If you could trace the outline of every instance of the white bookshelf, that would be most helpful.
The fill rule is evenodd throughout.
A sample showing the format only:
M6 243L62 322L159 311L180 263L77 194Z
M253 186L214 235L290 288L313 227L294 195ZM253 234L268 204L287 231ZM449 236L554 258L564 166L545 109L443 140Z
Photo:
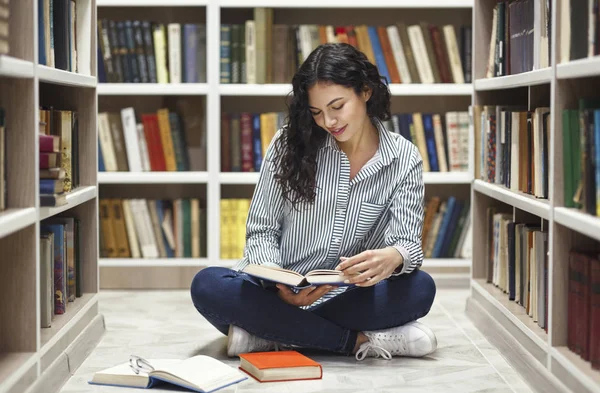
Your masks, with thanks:
M220 23L237 23L252 18L252 7L270 7L280 14L279 23L315 23L388 25L403 20L414 24L422 20L437 24L470 25L473 0L384 0L351 2L335 0L318 1L224 0L191 1L127 0L98 0L98 18L121 20L127 19L154 20L164 23L184 21L188 23L205 23L207 30L207 84L185 84L101 83L96 87L99 98L99 111L117 111L126 106L140 107L140 111L151 112L172 99L200 99L202 103L199 108L205 115L206 122L207 170L202 172L150 172L146 173L102 172L98 174L99 197L126 198L176 199L179 195L205 198L207 211L207 226L206 230L207 256L199 259L134 259L100 258L100 288L166 288L176 287L187 288L198 267L210 265L233 266L235 261L220 259L220 198L225 197L250 198L258 179L258 173L226 173L220 171L220 146L221 112L255 112L286 111L285 98L292 90L291 84L219 84L220 50ZM473 83L458 84L391 84L392 113L427 111L443 113L449 111L466 111L473 95ZM466 172L424 173L424 179L429 193L451 195L458 189L465 198L469 197L472 169ZM428 266L439 272L468 274L471 260L455 259L428 260Z
M561 33L556 12L552 17L552 63L550 67L521 74L485 79L485 69L488 58L492 16L495 0L476 2L473 14L474 37L481 37L474 41L474 86L473 105L527 105L529 109L545 106L551 107L549 142L549 199L541 199L478 179L478 173L472 185L473 257L471 280L471 295L467 303L467 313L478 327L515 367L540 392L600 392L600 373L567 348L568 282L569 251L574 248L589 246L600 240L600 219L575 209L563 207L563 172L562 109L576 108L578 97L593 97L600 84L600 59L596 57L559 64L557 60L560 49L557 43ZM486 209L492 206L511 213L518 222L537 222L549 232L548 269L548 329L547 333L525 313L525 309L508 299L508 295L486 281L486 265L488 261L486 231ZM551 10L559 10L561 0L552 0Z
M10 0L9 36L10 54L0 56L0 107L5 108L7 133L6 149L7 155L6 169L7 209L0 213L0 252L2 256L0 280L0 297L6 300L0 308L0 377L0 393L56 393L76 370L99 341L104 331L103 319L98 309L98 277L97 142L96 119L97 114L96 73L96 0L77 1L76 25L78 54L89 52L89 65L83 55L79 57L78 64L92 71L90 76L38 65L38 0ZM53 315L51 328L41 328L40 235L40 228L45 219L55 216L76 217L80 219L80 283L82 296L67 304L66 312L61 315ZM39 200L39 106L51 106L57 109L77 111L78 116L79 186L67 194L67 204L59 207L41 207Z
M390 91L393 96L471 96L473 91L473 84L389 84ZM265 85L247 84L224 84L219 86L219 91L221 96L285 96L292 92L292 88L291 84L269 84Z
M136 95L140 96L149 95L156 95L160 96L165 95L207 95L209 92L209 85L200 83L160 84L153 84L149 83L145 84L141 83L136 84L124 83L100 83L97 90L99 95L109 95L113 96L122 95Z

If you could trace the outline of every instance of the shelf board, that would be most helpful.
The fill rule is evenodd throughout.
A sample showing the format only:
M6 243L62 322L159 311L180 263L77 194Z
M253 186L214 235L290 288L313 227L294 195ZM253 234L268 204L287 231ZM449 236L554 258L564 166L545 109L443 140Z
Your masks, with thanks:
M75 73L62 70L42 65L37 65L37 73L40 81L55 84L78 87L87 87L92 88L96 86L96 78L92 76Z
M556 73L557 79L577 78L599 76L600 74L600 56L593 57L580 59L561 64L557 64Z
M0 238L4 237L36 223L37 217L35 207L30 208L13 208L0 212Z
M39 352L41 357L57 344L61 339L67 335L75 338L80 332L71 332L78 325L78 321L86 314L86 312L98 302L98 294L94 293L86 293L67 305L67 309L65 314L57 315L53 316L52 324L50 328L41 328L41 348Z
M99 258L99 267L166 267L209 266L208 259L204 258Z
M422 95L445 96L450 96L459 95L470 96L473 92L473 88L471 84L390 84L390 91L393 96L418 96ZM220 84L219 89L220 95L225 96L285 96L292 91L292 84Z
M423 174L424 184L470 184L472 180L471 176L469 172L424 172Z
M550 206L548 201L546 200L539 199L525 193L512 191L501 185L488 183L481 180L475 180L473 186L474 190L493 198L522 210L527 211L544 219L549 220L550 212Z
M25 78L34 78L34 70L33 63L31 62L8 56L2 55L0 58L0 77Z
M545 331L536 324L532 318L527 315L525 308L514 302L508 299L508 295L498 288L491 284L487 283L485 279L472 279L472 289L476 291L491 305L503 314L507 320L522 332L536 345L544 352L548 352L548 337Z
M209 91L208 84L202 83L167 83L163 84L153 83L100 83L97 87L97 91L98 95L207 95Z
M163 0L97 0L97 7L168 7L187 6L185 7L194 6L206 6L211 0L171 0L167 1Z
M393 96L417 96L421 95L430 96L470 96L473 92L473 88L472 84L453 84L447 83L445 84L442 83L438 84L390 84L390 91Z
M326 1L318 0L291 0L287 1L273 0L256 0L249 2L246 0L219 0L219 7L239 7L243 8L256 7L263 7L282 8L286 7L293 8L319 8L323 7L330 8L473 8L473 0L425 0L421 1L417 0L374 0L367 2L351 2L344 0L330 0Z
M554 220L559 224L569 228L584 235L597 240L600 241L600 217L593 216L574 208L556 207L554 210Z
M570 375L579 382L587 387L591 391L596 391L600 390L600 371L592 369L590 362L584 360L578 355L574 353L566 347L553 347L550 352L552 357L569 372Z
M11 392L14 387L13 385L29 370L31 369L37 359L36 354L32 352L2 352L0 355L0 392Z
M550 67L539 70L536 70L518 74L499 77L479 79L475 81L475 90L479 91L490 90L496 90L514 88L550 83L552 76L552 69Z
M423 176L425 184L471 184L471 175L467 172L425 172ZM230 173L220 173L219 178L220 184L256 184L259 178L259 172L232 172Z
M98 183L101 184L200 184L207 183L209 178L208 172L98 172Z
M220 184L257 184L259 177L259 172L231 172L229 173L223 172L219 174L219 180Z
M96 186L83 186L76 189L70 192L67 196L67 204L61 206L55 207L40 207L40 220L43 220L68 210L73 208L90 200L91 200L97 196L97 190Z
M423 268L430 267L459 267L457 268L471 267L471 259L453 258L426 258L423 262Z

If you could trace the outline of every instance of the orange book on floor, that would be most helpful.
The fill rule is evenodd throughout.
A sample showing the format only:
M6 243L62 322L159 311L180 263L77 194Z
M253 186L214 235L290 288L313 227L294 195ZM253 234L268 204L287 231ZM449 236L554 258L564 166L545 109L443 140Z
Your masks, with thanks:
M296 351L275 351L273 352L260 352L240 354L240 369L256 379L260 382L287 381L299 380L322 379L322 368L320 364Z

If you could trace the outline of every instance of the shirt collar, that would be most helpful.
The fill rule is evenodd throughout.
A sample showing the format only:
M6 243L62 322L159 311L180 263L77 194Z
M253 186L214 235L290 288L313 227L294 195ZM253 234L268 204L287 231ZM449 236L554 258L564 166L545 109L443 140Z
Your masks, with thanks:
M378 149L381 155L381 160L384 165L390 164L395 159L399 158L400 153L393 135L385 127L379 119L375 119L375 123L379 133L379 147ZM323 147L327 147L335 151L341 152L341 150L336 142L334 137L329 133L328 133Z

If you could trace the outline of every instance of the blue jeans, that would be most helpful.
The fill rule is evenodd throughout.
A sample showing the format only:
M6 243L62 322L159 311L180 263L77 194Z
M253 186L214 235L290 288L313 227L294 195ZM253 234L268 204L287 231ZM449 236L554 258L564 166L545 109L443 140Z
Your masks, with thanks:
M311 308L305 309L287 304L278 297L276 288L264 288L258 280L244 273L221 267L209 267L197 272L191 286L191 295L194 306L213 326L227 336L229 324L237 326L258 337L284 344L351 355L356 343L358 333L363 331L378 330L402 325L427 315L432 305L436 291L435 283L429 274L418 269L409 274L391 277L371 287L351 287L335 297Z

